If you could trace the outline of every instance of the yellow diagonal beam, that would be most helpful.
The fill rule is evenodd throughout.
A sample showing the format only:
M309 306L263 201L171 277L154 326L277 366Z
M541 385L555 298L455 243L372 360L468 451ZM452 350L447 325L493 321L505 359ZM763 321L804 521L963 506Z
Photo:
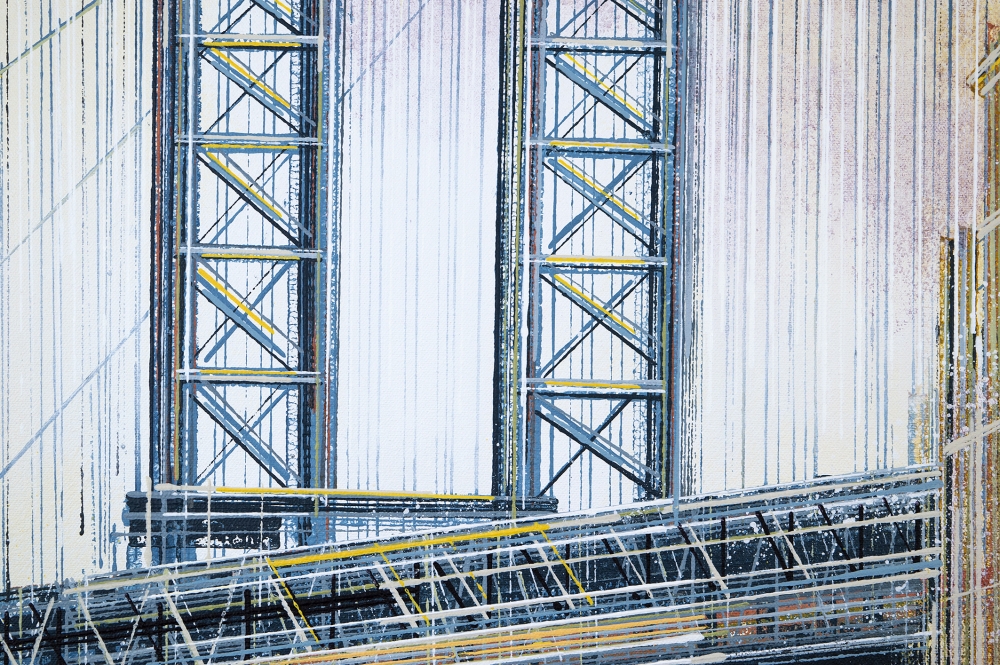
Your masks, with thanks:
M248 182L240 176L213 154L209 152L205 152L209 159L220 167L242 187L262 204L270 210L275 213L278 219L285 221L283 213L273 204L269 201Z
M616 315L599 302L585 293L584 291L560 275L554 275L553 278L563 286L587 302L616 323L634 335L636 334L635 328Z
M560 157L556 161L571 173L603 196L617 205L627 214L641 223L642 221L640 214L631 207L622 199L606 189L599 183L575 167L564 158Z
M212 53L225 62L251 82L253 86L258 88L281 105L290 111L292 105L273 89L252 73L249 69L236 59L229 56L224 53L219 49L214 47L210 49Z
M265 557L265 560L281 586L288 598L291 602L308 630L317 643L321 642L299 605L295 597L278 571L272 563L269 557Z
M595 605L593 598L587 593L577 577L574 573L569 565L544 531L542 531L541 535L549 545L554 554L561 563L581 594L582 594L591 606Z
M241 311L262 328L271 334L275 334L275 329L258 314L247 306L240 297L215 278L203 267L198 267L198 274L217 290L224 295Z
M644 115L638 108L633 105L622 95L616 91L613 87L606 83L604 78L598 72L572 56L564 53L562 57L570 62L589 79L598 85L640 118L645 119Z

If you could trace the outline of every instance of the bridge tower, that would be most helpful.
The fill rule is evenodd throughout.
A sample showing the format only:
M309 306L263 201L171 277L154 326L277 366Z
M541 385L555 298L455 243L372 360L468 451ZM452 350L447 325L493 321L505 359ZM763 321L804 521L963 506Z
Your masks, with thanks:
M671 436L674 243L678 223L673 202L676 77L672 54L676 24L671 0L618 0L599 4L537 0L522 11L519 4L507 1L501 22L504 81L500 101L501 144L499 165L494 493L536 497L553 491L585 454L605 468L624 500L663 497L669 491Z
M336 171L336 116L329 113L331 29L330 3L315 0L159 0L155 10L154 132L150 477L155 488L325 488L334 482L336 363L337 216L328 181Z

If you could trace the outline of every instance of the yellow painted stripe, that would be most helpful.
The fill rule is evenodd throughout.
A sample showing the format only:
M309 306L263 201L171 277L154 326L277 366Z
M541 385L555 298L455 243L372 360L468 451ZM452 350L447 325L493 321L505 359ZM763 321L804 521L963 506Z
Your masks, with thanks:
M199 267L198 272L201 276L215 288L222 293L252 320L273 336L276 330L261 317L243 303L242 299L225 287L222 283L217 280L203 267Z
M431 626L432 622L426 615L421 607L408 588L405 587L401 578L384 553L380 553L382 558L400 586L405 592L407 596L426 625Z
M570 256L563 257L561 256L550 256L545 259L546 262L567 263L585 263L614 264L627 264L642 265L647 263L644 259L629 257L592 257Z
M640 215L632 208L621 199L605 189L601 185L579 170L567 161L560 157L557 161L561 165L583 181L588 185L596 190L609 200L613 201L623 209L628 215L641 222Z
M292 13L292 7L288 4L280 0L275 0L278 7L290 14Z
M286 41L252 40L213 40L215 39L202 42L205 47L257 47L261 48L274 47L297 47L302 45L302 42Z
M643 5L635 0L630 0L630 4L631 4L637 9L647 14L651 14L652 13L649 8Z
M577 630L566 636L544 634L536 638L527 637L491 641L490 646L469 644L444 645L432 644L425 647L400 647L390 651L400 655L390 661L377 657L387 653L386 649L375 649L355 654L337 654L336 658L324 659L328 662L376 656L379 665L401 665L432 662L439 663L447 662L458 663L472 659L489 658L489 662L498 662L496 656L509 656L513 649L517 649L519 654L527 653L541 656L565 649L578 649L624 643L622 647L627 647L628 642L636 640L637 634L595 635L590 631ZM696 626L682 628L665 628L637 633L644 640L660 637L696 633L703 635ZM460 659L451 657L445 662L439 652L442 648L455 649L462 648ZM299 663L317 661L294 661Z
M590 147L613 148L648 149L651 147L649 143L632 143L610 142L579 141L569 140L552 140L548 144L558 147Z
M404 550L416 547L425 547L437 545L452 545L457 542L465 542L538 533L548 530L552 526L546 522L529 525L496 529L468 534L456 534L424 539L415 539L384 544L375 544L333 552L284 558L276 561L275 566L282 567L302 565L346 559L354 557Z
M637 384L611 383L607 382L597 382L566 380L554 380L552 381L544 381L545 385L557 387L577 387L594 388L615 389L638 390L642 387Z
M296 149L298 146L294 144L274 144L252 143L205 143L200 146L206 149L255 149L259 148L264 149L284 150L289 149Z
M376 498L400 498L454 500L493 501L495 497L484 495L467 495L385 491L334 489L286 488L252 488L230 487L213 487L215 491L226 493L239 493L293 495L350 496L360 496Z
M258 87L269 96L287 109L291 110L291 106L289 102L255 76L239 62L225 54L217 48L212 48L211 51L218 57L226 62L237 71L249 80L254 86Z
M260 260L276 260L299 261L300 257L292 255L256 254L221 253L201 253L200 256L207 259L237 259Z
M199 369L198 371L203 374L216 375L226 375L230 374L241 375L257 375L280 376L293 376L297 375L297 371L275 370L253 369Z
M274 574L298 613L306 627L312 635L314 640L318 643L322 643L321 642L301 609L297 601L284 580L271 562L270 557L265 557L265 560Z
M241 186L275 214L278 218L284 221L282 213L272 204L268 201L248 183L210 152L204 153L213 161L226 171L229 175L237 181Z
M598 302L560 275L554 275L554 279L561 284L589 303L632 334L636 334L635 329Z
M587 593L575 574L573 572L570 566L560 554L557 548L548 537L546 533L542 532L542 536L549 544L552 551L562 564L566 571L573 581L581 594L583 594L586 599L591 606L595 605L593 598Z
M701 614L684 617L660 617L640 621L596 622L578 626L522 630L514 630L495 635L470 638L455 638L448 640L430 642L426 645L411 645L389 646L297 657L277 662L302 664L364 658L373 656L398 654L403 655L409 652L422 653L402 660L383 661L379 658L378 663L403 663L417 661L424 662L422 651L463 648L476 650L461 653L466 658L509 650L514 646L542 648L548 647L557 649L563 646L587 642L620 641L633 638L637 632L647 638L658 635L671 634L683 634L697 631L697 626L675 626L679 624L706 620L708 616ZM609 630L630 631L623 635L610 635L603 632ZM576 639L552 640L560 637L567 637Z
M564 54L563 57L570 61L590 79L614 97L640 118L644 118L643 113L637 108L628 102L626 98L617 92L600 77L595 70L591 70L586 64L581 62L572 56Z

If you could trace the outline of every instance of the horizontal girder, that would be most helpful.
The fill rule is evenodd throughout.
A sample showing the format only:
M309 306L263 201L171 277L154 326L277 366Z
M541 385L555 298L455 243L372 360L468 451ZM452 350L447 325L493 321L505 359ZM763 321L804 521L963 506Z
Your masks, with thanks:
M499 653L508 661L542 662L569 656L588 662L651 662L671 658L768 658L768 662L792 662L803 653L843 652L864 644L879 649L923 649L929 638L928 618L941 562L936 534L940 475L930 467L914 467L889 473L833 478L739 493L643 503L622 508L438 530L401 538L323 546L108 575L61 589L25 588L5 598L4 648L14 660L30 658L36 663L184 663L254 661L362 663L389 658L401 663L425 662L433 652L437 662L495 662Z

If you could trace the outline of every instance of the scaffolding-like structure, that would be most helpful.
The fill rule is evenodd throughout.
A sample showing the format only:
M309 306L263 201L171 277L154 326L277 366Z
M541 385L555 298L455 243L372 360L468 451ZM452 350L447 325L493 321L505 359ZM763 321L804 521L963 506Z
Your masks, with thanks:
M938 543L940 472L927 465L891 472L826 479L747 492L640 503L626 507L433 531L403 538L318 546L197 563L177 564L97 577L60 588L23 589L0 600L5 665L27 661L41 665L92 663L195 663L241 661L295 663L547 662L568 659L584 663L673 662L793 663L804 657L924 653L935 632L933 613L941 558Z
M676 253L685 223L675 193L685 185L680 171L678 42L683 31L674 0L611 0L601 3L543 0L502 2L493 496L350 491L336 488L337 200L340 6L316 0L159 0L156 5L150 487L129 494L125 517L132 552L149 551L154 566L43 588L22 588L1 597L3 665L253 662L546 662L570 658L589 663L785 662L885 655L984 662L995 654L997 606L986 591L995 585L996 487L994 376L1000 217L992 188L979 232L964 230L943 245L941 363L943 468L929 464L709 496L682 496L676 455L678 280L687 277ZM628 506L554 515L563 482L585 461L595 463ZM998 48L971 78L988 99L988 150L995 150L998 122ZM243 551L243 555L190 563L205 548Z
M315 0L186 0L155 4L154 158L150 476L154 485L296 488L326 487L331 483L336 351L336 217L327 200L331 165L328 137L338 133L327 112L331 28L326 3Z
M983 144L981 214L973 226L958 226L941 243L941 306L938 341L940 388L940 449L937 453L945 481L944 500L948 508L943 528L944 577L942 593L941 638L938 648L942 662L991 663L1000 657L1000 606L996 587L1000 581L1000 460L1000 411L997 407L997 392L1000 382L1000 176L1000 40L995 27L986 26L987 54L966 80L982 107L982 135L974 138Z
M506 2L503 54L508 67L501 103L502 136L498 233L497 422L494 492L538 497L549 493L585 453L613 470L611 484L633 499L665 496L669 487L671 297L673 228L671 143L675 125L672 54L675 26L671 0L585 3L539 0L524 8Z

